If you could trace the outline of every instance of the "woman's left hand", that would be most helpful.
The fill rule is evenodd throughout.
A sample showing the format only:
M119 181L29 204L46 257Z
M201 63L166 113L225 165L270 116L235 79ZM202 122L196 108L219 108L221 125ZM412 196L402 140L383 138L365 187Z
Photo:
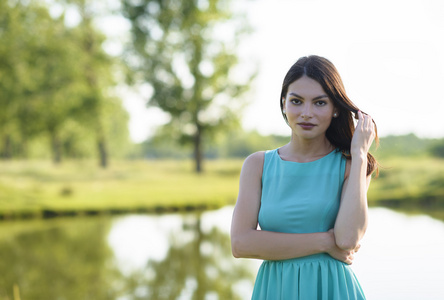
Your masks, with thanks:
M351 156L358 155L367 155L367 154L374 139L376 134L375 130L375 126L371 117L371 116L364 114L360 111L357 112L358 121L352 138L350 152Z

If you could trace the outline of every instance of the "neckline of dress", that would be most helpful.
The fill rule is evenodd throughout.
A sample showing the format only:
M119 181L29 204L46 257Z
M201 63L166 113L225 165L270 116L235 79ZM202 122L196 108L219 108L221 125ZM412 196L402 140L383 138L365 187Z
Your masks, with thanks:
M329 156L333 153L337 152L337 149L333 149L332 151L325 155L319 158L312 161L304 162L293 161L287 160L282 159L282 158L279 153L279 149L281 148L277 148L275 152L279 160L283 162L293 163L300 164L307 164L317 162Z

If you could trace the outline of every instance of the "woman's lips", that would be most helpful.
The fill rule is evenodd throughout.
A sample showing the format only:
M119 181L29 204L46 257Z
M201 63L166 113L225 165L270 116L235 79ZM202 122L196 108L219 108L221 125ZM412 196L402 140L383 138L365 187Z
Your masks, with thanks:
M309 123L298 123L299 126L301 126L301 128L305 130L309 130L316 126L315 124Z

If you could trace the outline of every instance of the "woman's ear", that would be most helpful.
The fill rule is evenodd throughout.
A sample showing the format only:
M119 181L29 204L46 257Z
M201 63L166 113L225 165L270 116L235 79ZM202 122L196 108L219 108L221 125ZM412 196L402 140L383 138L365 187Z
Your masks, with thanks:
M286 101L285 97L282 97L282 101L283 113L285 114L286 113L285 106Z

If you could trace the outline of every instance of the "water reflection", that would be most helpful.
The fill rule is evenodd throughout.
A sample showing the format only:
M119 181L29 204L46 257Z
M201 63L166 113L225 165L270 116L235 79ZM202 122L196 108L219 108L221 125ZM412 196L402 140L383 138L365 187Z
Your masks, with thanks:
M108 219L79 219L17 222L2 223L0 229L0 299L18 299L19 294L21 299L115 299L116 295L112 285L115 276L119 274L118 269L107 264L108 259L112 256L112 251L107 245L105 237L109 229L110 223ZM14 298L13 294L13 286L17 287Z
M219 223L229 224L231 216L225 213L221 222L217 222L222 211L201 214L173 215L132 215L120 217L71 218L65 219L4 222L0 224L0 299L19 299L13 295L14 286L22 299L119 299L245 299L252 285L254 274L245 262L234 260L231 255L229 236L226 226Z
M423 214L409 215L385 208L371 208L369 212L370 216L370 224L360 250L352 267L357 275L366 293L368 299L391 300L444 299L444 291L441 287L443 278L442 273L444 266L444 222ZM122 268L128 267L132 258L133 271L139 263L139 272L146 277L151 277L151 281L135 281L141 290L141 295L151 295L147 288L158 284L154 276L159 269L181 270L180 264L189 270L197 263L188 261L193 248L191 245L198 234L188 234L197 230L181 230L193 221L184 219L183 223L174 216L151 217L126 216L115 223L110 234L110 242L119 260L127 263ZM219 211L206 213L201 216L201 224L197 226L209 237L211 232L209 228L217 227L222 235L228 236L232 208L227 208ZM163 289L168 290L174 287L168 286L168 277L179 278L182 293L177 298L170 291L170 299L196 299L197 288L196 279L184 279L183 275L169 275L175 271L168 272L164 271L159 286L159 292ZM128 232L140 230L143 226L146 237L144 242L139 238L133 239L132 248L147 247L144 252L151 255L131 256L124 256L123 245L113 242L119 234L116 233L124 228L128 238ZM261 262L256 260L235 260L230 257L229 241L226 241L226 252L222 252L230 263L239 263L245 266L242 272L247 271L254 277ZM244 279L235 289L241 299L249 299L251 295L253 280ZM213 248L204 244L195 253L213 253ZM220 297L207 291L207 299L234 299L229 297ZM173 251L168 250L169 242L176 245ZM189 249L180 248L187 244ZM222 261L215 259L216 265ZM169 262L173 256L178 258ZM140 297L139 299L157 299Z
M254 273L245 262L234 260L231 255L230 242L226 224L230 222L231 216L222 211L211 212L200 215L184 215L179 218L175 215L155 217L131 216L124 217L116 222L109 236L109 242L115 251L120 267L127 277L128 287L127 294L133 296L129 299L247 299L253 283ZM132 244L131 248L145 249L143 251L136 251L134 256L125 256L125 247L119 242L125 233L132 232L134 237L128 239ZM217 217L226 216L222 221L224 225L218 226ZM146 264L139 264L145 260Z
M107 299L125 300L140 299L250 299L254 279L260 261L243 259L237 260L231 257L229 235L232 207L222 209L201 214L141 215L130 215L114 217L100 217L4 222L0 222L0 299L14 299L13 290L15 285L22 299L92 299L96 300ZM444 222L425 215L409 215L382 208L371 208L369 228L353 267L369 299L385 300L444 299L442 286L444 263Z

